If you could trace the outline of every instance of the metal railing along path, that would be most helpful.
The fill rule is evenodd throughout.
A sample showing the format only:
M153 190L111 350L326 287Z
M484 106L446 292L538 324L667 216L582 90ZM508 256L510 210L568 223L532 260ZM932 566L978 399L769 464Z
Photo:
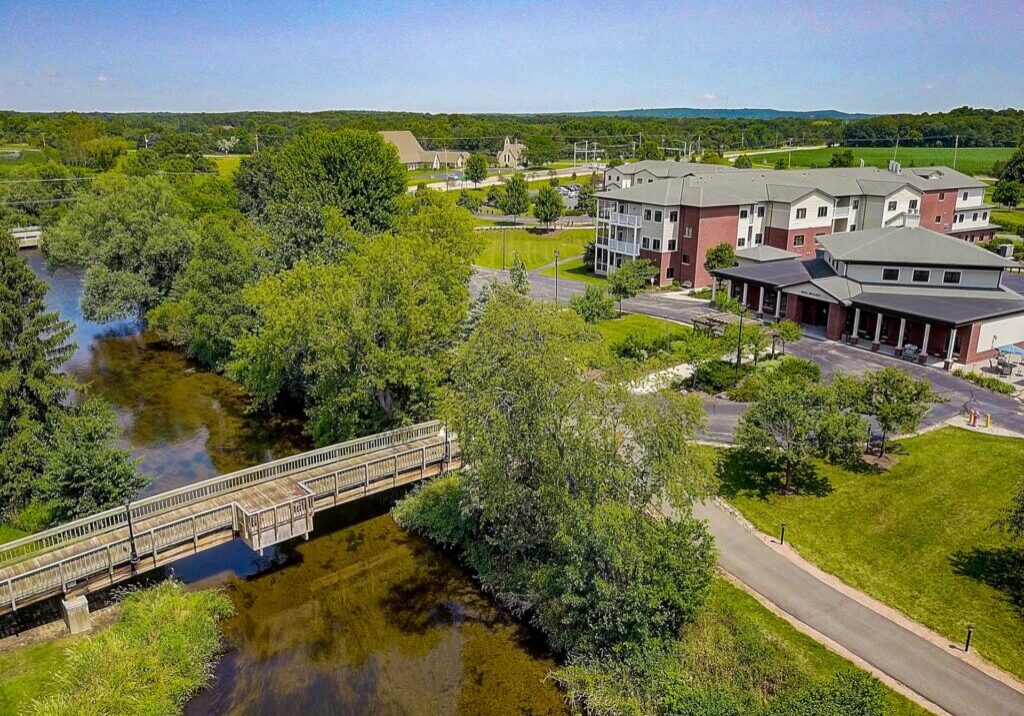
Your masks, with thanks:
M226 474L136 501L130 504L132 520L144 519L206 499L290 473L325 465L347 457L395 446L439 434L442 428L440 421L431 421L341 443ZM25 559L37 554L128 525L128 507L114 508L0 545L0 567Z

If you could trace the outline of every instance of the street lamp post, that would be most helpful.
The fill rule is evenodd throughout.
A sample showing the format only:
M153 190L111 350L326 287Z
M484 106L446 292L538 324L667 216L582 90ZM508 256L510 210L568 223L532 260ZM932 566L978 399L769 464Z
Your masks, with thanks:
M554 251L555 267L555 301L558 302L558 260L560 255L560 251L556 248Z
M502 271L506 270L506 232L507 230L504 226L501 231L502 231Z
M137 550L129 499L125 499L125 506L129 533L130 549L130 564L132 573L136 572L139 562L139 558Z

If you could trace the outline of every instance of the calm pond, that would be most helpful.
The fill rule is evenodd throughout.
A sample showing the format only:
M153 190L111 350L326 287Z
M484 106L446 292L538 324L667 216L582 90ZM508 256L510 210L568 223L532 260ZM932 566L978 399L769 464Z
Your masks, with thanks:
M199 586L224 585L237 610L226 626L227 651L219 662L212 686L190 702L187 715L207 714L564 714L560 691L545 677L556 665L538 637L496 608L452 558L397 527L387 512L394 495L386 495L317 515L317 528L309 541L292 542L258 556L238 541L174 564L175 577ZM74 270L46 271L39 251L23 252L36 274L50 285L46 303L75 323L78 348L66 369L115 406L123 431L123 444L142 460L141 469L154 478L146 493L157 492L309 448L298 417L248 413L245 396L235 383L195 365L130 320L102 325L83 320L79 306L83 274Z

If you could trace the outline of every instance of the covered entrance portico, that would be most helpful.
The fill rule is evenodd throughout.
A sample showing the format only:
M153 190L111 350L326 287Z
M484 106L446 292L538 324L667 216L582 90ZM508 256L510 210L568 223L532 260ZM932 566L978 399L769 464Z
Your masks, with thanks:
M873 351L880 352L930 365L940 365L948 370L955 363L965 363L972 336L976 331L973 325L957 326L945 322L926 320L920 317L894 312L881 311L874 307L860 306L855 303L848 312L847 326L844 332L852 345L861 345Z

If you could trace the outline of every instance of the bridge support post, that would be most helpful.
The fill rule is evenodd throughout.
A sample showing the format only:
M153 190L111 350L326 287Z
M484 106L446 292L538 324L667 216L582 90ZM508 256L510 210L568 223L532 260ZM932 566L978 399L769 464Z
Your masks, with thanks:
M91 623L88 603L85 596L80 595L69 599L62 600L61 605L62 616L71 634L77 634L91 630Z

